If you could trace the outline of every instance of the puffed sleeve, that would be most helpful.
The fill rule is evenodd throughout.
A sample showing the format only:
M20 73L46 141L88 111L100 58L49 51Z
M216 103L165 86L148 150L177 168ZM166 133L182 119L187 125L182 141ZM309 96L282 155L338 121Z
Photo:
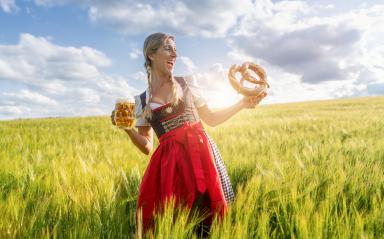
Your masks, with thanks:
M143 109L142 111L142 106L141 102L140 95L136 95L135 97L134 95L135 103L135 112L136 122L135 126L137 127L142 126L150 126L150 124L147 120L142 117Z
M194 99L194 103L197 108L204 106L206 104L206 100L202 94L200 86L199 86L195 75L193 75L185 77L185 80L192 94Z

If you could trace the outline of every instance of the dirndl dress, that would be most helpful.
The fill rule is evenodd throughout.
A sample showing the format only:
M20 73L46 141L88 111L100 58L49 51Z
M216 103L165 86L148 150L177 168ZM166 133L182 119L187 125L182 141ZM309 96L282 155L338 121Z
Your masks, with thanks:
M147 120L154 130L159 140L159 144L152 156L145 172L140 186L137 205L137 212L141 211L142 224L145 231L153 225L154 214L171 198L175 201L176 205L184 205L191 209L198 197L202 195L206 198L205 206L209 209L209 221L216 215L222 218L227 208L228 204L234 200L234 193L225 167L217 146L204 129L199 119L194 99L193 91L184 77L174 77L183 93L177 105L166 104L152 110L152 118ZM144 109L147 102L147 94L145 92L135 97L139 111Z

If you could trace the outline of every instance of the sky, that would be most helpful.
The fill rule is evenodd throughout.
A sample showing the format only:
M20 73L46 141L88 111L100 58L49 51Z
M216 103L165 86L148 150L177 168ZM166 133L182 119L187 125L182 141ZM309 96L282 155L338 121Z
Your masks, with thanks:
M268 91L268 97L260 104L270 104L367 96L384 95L384 18L384 0L360 1L355 0L343 1L319 0L297 1L245 0L143 0L139 1L117 0L0 0L0 120L26 118L109 115L117 98L128 97L141 93L147 88L146 74L143 66L142 45L148 35L155 32L162 32L174 35L178 53L174 74L180 76L194 75L210 108L225 107L235 103L242 97L230 86L227 76L230 65L251 61L263 67L267 74L267 80L271 87Z

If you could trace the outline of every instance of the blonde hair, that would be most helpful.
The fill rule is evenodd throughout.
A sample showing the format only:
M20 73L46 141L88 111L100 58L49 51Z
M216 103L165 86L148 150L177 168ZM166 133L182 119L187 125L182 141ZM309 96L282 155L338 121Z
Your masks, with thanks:
M148 92L149 96L147 100L148 103L146 105L143 112L143 117L151 119L152 113L149 103L151 102L152 96L152 86L151 61L148 55L154 54L162 46L163 46L166 40L169 39L175 40L173 36L163 33L154 33L150 35L145 39L143 48L143 52L145 60L144 66L146 70L147 74L148 88ZM172 94L169 101L174 105L177 105L179 99L177 85L174 80L172 72L169 79L172 83Z

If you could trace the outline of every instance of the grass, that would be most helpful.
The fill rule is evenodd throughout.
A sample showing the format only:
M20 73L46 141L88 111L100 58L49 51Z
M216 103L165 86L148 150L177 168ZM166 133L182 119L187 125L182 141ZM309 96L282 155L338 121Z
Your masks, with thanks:
M379 238L384 236L384 97L364 98L262 106L254 110L243 111L227 122L215 128L206 128L219 147L236 192L236 198L223 221L213 225L210 238ZM107 117L64 118L0 121L0 238L134 238L140 235L135 226L135 211L138 188L149 158L137 150L124 132L114 128ZM155 238L187 238L196 236L191 232L198 219L187 222L187 212L170 206L163 216L158 217ZM173 217L174 210L181 210L176 221Z

